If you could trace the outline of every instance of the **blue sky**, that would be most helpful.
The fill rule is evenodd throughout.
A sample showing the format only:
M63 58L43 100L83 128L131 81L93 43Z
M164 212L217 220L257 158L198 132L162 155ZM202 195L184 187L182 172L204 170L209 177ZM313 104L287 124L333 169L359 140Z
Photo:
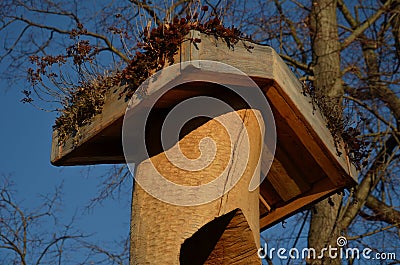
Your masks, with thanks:
M99 177L109 168L105 166L87 167L55 167L50 164L51 136L55 113L50 113L38 110L30 105L21 103L22 94L17 87L6 89L7 84L1 80L0 101L0 119L1 123L0 142L1 149L0 156L0 175L9 175L16 185L14 189L17 190L16 199L21 202L24 207L29 208L37 206L41 200L38 194L45 194L52 193L57 185L63 183L63 210L62 215L67 221L76 213L78 217L76 224L87 233L95 233L94 241L108 241L117 240L129 232L129 198L125 201L106 201L103 206L97 206L92 212L81 215L84 207L96 194L99 183Z

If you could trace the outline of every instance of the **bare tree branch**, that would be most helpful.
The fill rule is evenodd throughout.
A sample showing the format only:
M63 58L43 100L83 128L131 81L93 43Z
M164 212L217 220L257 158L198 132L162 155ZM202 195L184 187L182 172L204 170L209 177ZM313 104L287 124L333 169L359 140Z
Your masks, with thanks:
M8 249L12 250L16 253L17 253L20 259L21 263L21 264L26 265L25 256L26 253L21 250L15 243L4 235L2 234L0 234L0 238L1 238L3 242L4 240L6 245L0 245L0 248Z
M310 74L312 74L314 69L313 66L302 63L292 58L292 57L285 54L279 54L281 58L289 64L306 72Z
M144 1L132 0L128 0L133 4L134 4L140 8L142 8L149 14L151 18L153 18L155 22L158 26L162 24L162 20L160 20L160 19L157 15L153 8L150 6Z
M297 46L296 49L297 47L300 51L302 59L302 63L305 64L307 61L307 55L306 55L303 43L298 36L295 25L292 22L292 21L287 18L283 11L283 9L279 0L274 0L275 5L280 15L280 16L286 24L287 24L290 31L290 33L294 40Z
M389 206L383 202L379 200L374 196L373 195L369 195L365 203L365 206L372 210L375 214L374 218L377 220L386 222L386 223L398 226L400 225L400 211L395 210L393 207Z
M388 9L392 3L394 1L390 0L389 0L373 15L369 17L366 21L353 30L352 34L344 40L341 44L341 50L342 50L348 47L355 40L363 34L365 30L366 30L374 23L379 19L381 15L388 11Z
M118 264L122 265L127 259L127 246L118 249L121 253L110 255L106 260L100 259L98 249L102 249L103 255L112 251L85 241L89 236L80 232L74 228L74 217L69 224L62 225L58 223L57 218L54 212L54 206L60 198L60 187L56 188L55 194L43 196L43 200L39 207L33 210L25 210L19 203L15 202L14 193L10 191L11 185L6 177L2 188L0 186L0 257L6 257L0 261L6 264L15 264L28 265L31 261L33 265L50 264L65 264L64 252L70 251L71 246L74 253L79 251L89 255L96 264L107 264L119 260ZM5 252L13 253L15 255L4 255ZM40 227L45 223L46 227Z
M81 23L77 15L71 12L66 11L64 10L60 10L54 11L47 9L45 10L36 8L32 6L27 5L25 2L21 1L17 1L18 5L22 6L28 10L33 12L45 14L51 14L59 16L66 16L71 18L77 23L75 24L79 24Z
M388 226L372 231L367 232L367 233L355 236L347 237L348 240L355 240L363 238L374 235L393 228L399 225L397 224Z
M106 36L96 33L88 31L84 31L82 35L96 38L101 40L105 43L109 50L117 55L126 62L130 62L130 59L118 49L114 46L113 46L111 42ZM68 35L72 35L72 31L66 30L61 29L56 27L37 23L22 17L11 17L17 20L21 21L31 26L56 32L60 34Z
M345 18L352 28L353 29L355 29L357 26L357 22L353 17L350 11L347 6L344 2L343 0L338 0L338 4L337 2L338 8L344 16Z
M37 260L35 264L36 265L40 265L41 262L44 257L50 249L51 248L60 241L64 241L68 239L76 239L84 237L82 236L84 235L80 235L70 236L66 235L64 236L58 237L54 239L49 243L48 244L43 250Z
M381 116L377 111L373 109L366 103L356 98L350 96L346 96L345 94L344 98L348 99L356 103L364 108L371 113L378 119L388 126L392 129L394 133L396 133L398 132L397 127L390 122L386 119Z
M362 208L371 192L375 189L376 186L379 182L385 170L388 166L392 155L399 143L396 141L396 137L390 136L374 160L373 164L370 167L361 182L356 189L353 201L342 213L340 220L340 224L343 229L348 228Z

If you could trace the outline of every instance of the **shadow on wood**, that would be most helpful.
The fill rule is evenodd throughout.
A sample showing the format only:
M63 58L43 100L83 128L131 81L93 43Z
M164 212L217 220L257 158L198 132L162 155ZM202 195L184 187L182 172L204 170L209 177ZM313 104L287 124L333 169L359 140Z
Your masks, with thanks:
M258 249L254 242L253 234L245 217L240 209L236 209L228 213L215 219L202 227L182 244L180 255L180 265L225 264L243 264L244 260L248 264L261 264L260 260L256 254Z

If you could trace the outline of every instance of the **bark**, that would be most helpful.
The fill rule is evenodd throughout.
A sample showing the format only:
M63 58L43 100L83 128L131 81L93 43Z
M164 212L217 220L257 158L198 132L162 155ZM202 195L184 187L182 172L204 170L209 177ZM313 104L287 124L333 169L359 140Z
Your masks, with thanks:
M364 58L367 67L367 71L369 90L365 92L368 95L367 98L377 98L384 102L387 107L391 110L396 120L400 121L400 100L394 91L389 88L381 79L381 73L379 65L380 65L379 59L376 50L378 46L377 42L366 38L365 37L361 44Z
M340 235L339 225L337 227L337 220L339 209L341 204L342 196L336 194L327 199L323 200L315 205L312 211L308 239L308 247L316 249L317 257L321 252L322 248L331 246L336 248L336 240ZM321 259L311 259L307 261L307 264L313 265L330 264L341 264L341 261L338 259L331 259L327 256L323 256L325 257Z
M400 212L396 210L392 207L379 200L375 197L371 195L367 198L365 205L374 212L375 216L373 216L375 221L383 221L389 224L395 225L399 225L400 223Z
M329 111L337 112L341 110L341 100L343 93L343 88L341 83L340 62L340 46L336 16L336 11L337 1L333 0L314 0L312 3L312 8L310 16L310 25L313 54L313 64L315 80L314 85L318 97L324 98L329 105ZM335 194L329 199L320 202L316 204L311 216L308 244L309 247L316 249L318 255L323 247L330 245L336 247L336 239L339 235L339 227L336 225L338 214L342 199L340 195ZM308 264L341 264L339 259L333 260L326 256L321 259L312 259L308 260Z
M394 39L396 51L396 55L398 60L398 64L400 64L400 0L396 0L392 2L390 8L391 12L389 14L389 22L391 26L391 31ZM382 4L384 4L391 1L385 0L381 0Z
M314 0L310 17L310 26L312 42L314 75L315 77L314 86L319 93L322 93L339 102L343 94L343 90L341 81L340 62L340 44L338 34L338 28L336 18L336 0Z

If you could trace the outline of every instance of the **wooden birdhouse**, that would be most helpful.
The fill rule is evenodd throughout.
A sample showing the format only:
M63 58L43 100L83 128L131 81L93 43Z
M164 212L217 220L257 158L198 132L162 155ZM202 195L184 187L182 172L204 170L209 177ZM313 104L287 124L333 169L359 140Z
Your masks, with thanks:
M323 117L313 106L310 98L302 94L302 85L279 56L271 47L239 42L232 48L228 48L224 40L191 31L191 38L197 37L202 41L194 45L190 42L183 42L175 59L176 63L204 60L221 62L234 67L244 72L256 83L269 104L275 120L277 140L275 154L269 171L257 191L256 199L260 202L253 205L241 207L241 202L232 208L244 214L235 221L245 216L252 232L248 236L254 235L255 246L259 246L256 229L263 230L303 209L311 204L343 189L356 184L357 174L349 159L345 150L341 149L341 145L336 145ZM51 164L58 166L125 163L122 141L122 129L125 112L128 105L126 98L119 96L122 88L114 87L109 90L101 113L94 117L92 122L80 129L81 138L77 139L72 136L64 140L63 144L59 143L57 130L54 130L51 157ZM218 90L217 85L198 82L192 82L169 90L154 107L154 111L161 115L152 115L153 124L161 124L165 116L160 113L166 113L180 102L189 98L202 95L215 96L225 90ZM163 205L153 201L148 212L143 211L144 205L132 206L133 214L138 213L134 220L143 220L152 216L150 212L158 212L152 218L157 218L163 211ZM199 226L184 232L189 236L180 236L177 240L179 247L190 243L189 238L194 238L208 220L202 220ZM212 216L211 209L191 207L190 217L204 214ZM186 212L177 206L170 206L168 216ZM248 212L253 210L258 214L257 221L254 221ZM180 257L181 265L186 256L182 246ZM140 250L132 251L131 255L141 256ZM210 260L212 255L204 254L203 261ZM169 237L165 237L165 243L176 242ZM224 238L228 224L221 233L220 238ZM235 197L246 196L241 192L236 192ZM163 227L160 223L153 219L152 224ZM211 247L216 251L220 243L216 243ZM155 229L155 237L163 232ZM142 256L137 263L146 262ZM139 101L135 108L143 108ZM217 216L207 217L212 221ZM342 154L339 157L337 147ZM231 212L227 210L221 216ZM185 228L184 222L179 227ZM143 230L137 228L138 234ZM251 203L250 198L246 203ZM235 82L232 76L231 82Z

